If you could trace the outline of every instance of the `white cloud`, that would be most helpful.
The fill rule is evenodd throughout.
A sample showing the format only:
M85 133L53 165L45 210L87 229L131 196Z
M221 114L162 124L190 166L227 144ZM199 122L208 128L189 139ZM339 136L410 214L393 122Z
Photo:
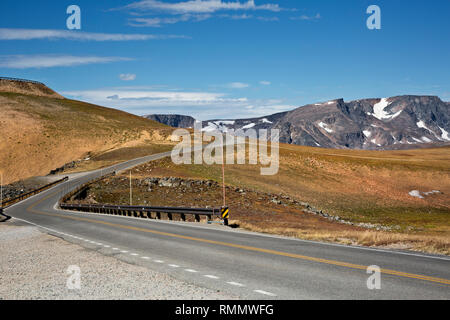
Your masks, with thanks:
M119 77L121 80L126 81L132 81L136 79L136 74L120 74Z
M178 113L198 116L205 115L205 119L214 115L221 116L222 111L232 112L234 107L238 111L248 104L248 98L231 98L222 93L200 92L178 91L134 90L124 89L105 89L101 90L71 91L62 93L72 98L89 102L94 104L116 108L139 115L155 113Z
M155 0L142 0L114 10L128 10L134 16L129 19L129 26L142 27L161 27L164 25L175 24L181 22L186 22L190 21L195 22L203 21L214 17L238 20L257 19L263 21L278 21L279 17L254 16L250 14L242 13L233 14L227 13L217 14L221 11L235 12L256 11L267 11L272 13L276 13L284 10L297 11L294 9L286 9L282 8L277 4L265 4L257 5L254 0L240 1L204 0L193 0L177 2L167 2ZM152 17L142 17L148 14L152 14ZM165 16L154 16L159 14Z
M148 18L144 17L130 18L128 24L129 25L135 27L161 27L165 25L175 24L181 22L199 22L207 20L215 17L213 14L207 14L185 14L166 17L150 17ZM243 20L256 19L262 21L277 21L280 19L277 17L266 17L249 15L245 13L243 14L221 14L216 16L216 17L225 19L236 20Z
M225 2L220 0L192 0L172 3L155 0L143 0L131 4L125 7L125 8L143 11L155 11L167 12L173 14L198 13L213 13L218 11L231 10L263 10L275 12L278 12L282 10L278 4L270 4L256 5L254 0L250 0L246 2L234 1Z
M271 85L271 82L267 81L260 81L261 86L262 85L267 85L265 86Z
M109 57L87 56L56 55L10 55L8 56L0 56L0 67L7 68L21 69L34 68L66 67L89 64L100 63L106 63L118 61L128 61L133 59L118 57Z
M246 83L238 82L232 82L227 85L227 87L234 89L241 89L248 88L250 85Z
M120 109L129 112L140 115L156 113L173 113L190 115L203 120L222 118L241 118L263 116L274 113L293 109L294 106L276 103L282 101L277 99L267 100L250 100L245 97L231 97L224 93L200 92L193 92L184 90L158 89L156 88L165 86L149 86L147 90L143 87L128 87L110 88L95 90L62 92L66 96L96 104Z
M67 40L90 41L138 41L162 39L177 38L188 38L184 36L168 35L135 34L117 34L95 33L83 32L79 31L61 30L37 29L18 29L0 28L0 40L40 40L38 39L57 40L62 39Z
M292 17L289 19L294 20L318 20L322 18L320 14L321 13L318 13L314 16L303 15L296 17Z
M251 15L249 15L245 13L241 14L232 14L234 15L227 14L223 14L219 16L222 18L228 18L234 20L246 20L251 19L255 16Z
M142 105L172 105L184 105L187 103L193 103L200 104L225 101L223 98L224 94L220 93L196 92L170 91L156 91L150 90L146 91L142 90L116 89L107 89L103 90L71 91L65 93L69 95L85 99L100 102L106 102L109 100L118 100L133 104L137 106Z
M207 14L198 14L194 15L190 14L184 14L179 16L173 17L168 17L160 18L162 17L146 18L133 18L129 19L129 25L136 27L160 27L166 24L175 24L179 22L196 21L194 22L202 21L206 20L212 17L211 15Z

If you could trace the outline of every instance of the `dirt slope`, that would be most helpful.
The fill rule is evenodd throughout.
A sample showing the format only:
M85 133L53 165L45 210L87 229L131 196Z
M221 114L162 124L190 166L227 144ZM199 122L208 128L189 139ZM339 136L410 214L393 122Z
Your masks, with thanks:
M165 143L172 130L166 126L153 121L129 114L121 111L63 98L51 89L39 84L0 80L0 171L4 175L4 184L32 176L48 174L50 170L61 166L71 161L85 157L89 154L95 154L121 147L142 145L154 143Z

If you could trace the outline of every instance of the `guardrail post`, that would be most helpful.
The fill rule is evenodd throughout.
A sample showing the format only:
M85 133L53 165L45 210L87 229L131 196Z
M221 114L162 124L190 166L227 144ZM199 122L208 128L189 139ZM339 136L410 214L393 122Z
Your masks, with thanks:
M196 222L200 222L200 215L196 214L194 215L195 219Z
M180 216L182 221L186 221L186 217L185 214L182 213Z
M167 215L169 220L171 220L169 221L173 220L172 213L168 213Z
M212 220L212 216L208 214L206 217L206 221L208 222Z
M161 220L161 213L160 212L156 212L156 216L158 220Z

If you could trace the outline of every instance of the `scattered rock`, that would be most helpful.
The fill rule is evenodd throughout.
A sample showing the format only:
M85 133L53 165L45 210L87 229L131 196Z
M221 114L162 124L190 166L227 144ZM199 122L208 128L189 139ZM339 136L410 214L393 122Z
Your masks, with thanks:
M275 198L271 200L271 202L277 204L277 205L281 205L283 203L281 201L276 199L277 198Z

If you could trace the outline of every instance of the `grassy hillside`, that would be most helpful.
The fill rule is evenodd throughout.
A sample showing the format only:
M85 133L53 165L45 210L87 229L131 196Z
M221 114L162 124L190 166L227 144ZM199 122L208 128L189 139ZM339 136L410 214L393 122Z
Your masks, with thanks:
M450 147L402 151L369 151L335 150L286 145L280 147L280 173L275 176L260 176L259 166L241 165L226 165L226 180L229 187L229 203L231 210L231 219L240 226L252 230L294 236L301 238L410 249L450 254ZM148 191L143 179L149 177L181 177L195 179L210 179L221 183L221 167L201 165L174 165L169 158L143 165L133 169L135 203L161 205L209 205L222 206L221 188L203 191L200 198L198 193L162 197L167 191ZM276 206L262 193L288 196L292 199L305 202L327 213L355 223L369 223L388 227L392 231L386 232L345 225L312 215L304 214L287 206ZM92 188L93 195L98 202L128 203L128 172L124 176ZM408 195L413 190L424 192L437 190L441 192L420 199ZM236 187L246 189L244 196L235 191Z
M0 92L0 170L4 176L4 184L32 176L47 174L51 170L61 166L68 162L82 158L89 154L96 154L122 147L129 147L147 145L154 143L164 144L173 129L147 119L116 110L81 102L52 96L38 95L27 95L15 92Z

